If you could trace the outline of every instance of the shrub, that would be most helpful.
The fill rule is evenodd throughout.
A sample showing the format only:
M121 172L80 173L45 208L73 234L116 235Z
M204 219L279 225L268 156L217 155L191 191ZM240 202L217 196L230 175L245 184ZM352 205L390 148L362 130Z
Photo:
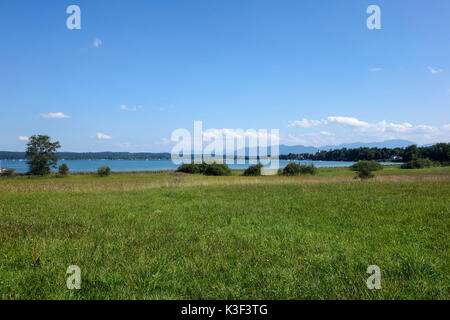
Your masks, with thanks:
M3 168L5 169L1 169L1 173L0 175L2 176L9 177L14 176L15 172L15 169L9 168Z
M308 174L315 175L317 172L317 168L313 165L315 164L310 164L312 165L300 165L300 174Z
M416 159L403 164L402 164L401 168L404 169L413 169L428 168L437 165L439 165L439 163L435 164L434 162L427 158L425 159L419 158L421 159Z
M291 162L283 169L282 174L286 176L292 176L299 175L301 171L301 166L298 164L294 162Z
M204 173L205 169L206 171L207 164L204 162L200 164L190 163L182 164L182 165L178 167L177 171L191 174L195 174Z
M209 164L203 162L200 164L191 163L183 164L178 167L177 171L192 174L201 174L217 176L231 175L231 169L225 164L219 164L215 163Z
M364 168L364 167L359 170L358 171L357 177L359 177L361 179L366 179L373 178L374 176L371 171L367 168Z
M59 166L58 171L61 176L66 176L68 174L69 170L68 166L64 163Z
M258 163L258 164L250 166L244 171L243 176L261 176L261 170L263 166L262 164Z
M383 166L379 163L375 161L367 161L363 160L365 161L360 161L351 166L350 169L351 170L358 172L357 176L361 179L366 179L374 177L374 176L371 171L375 171L382 170Z
M375 161L368 161L364 160L356 163L351 166L350 169L354 171L359 171L363 170L376 171L381 170L384 168L383 167L379 162Z
M111 172L111 169L107 166L103 166L99 168L98 167L97 174L98 172L98 176L102 177L109 176Z
M211 164L207 164L205 169L203 173L206 175L213 176L226 176L231 175L231 170L228 166L227 164L220 164L215 163Z

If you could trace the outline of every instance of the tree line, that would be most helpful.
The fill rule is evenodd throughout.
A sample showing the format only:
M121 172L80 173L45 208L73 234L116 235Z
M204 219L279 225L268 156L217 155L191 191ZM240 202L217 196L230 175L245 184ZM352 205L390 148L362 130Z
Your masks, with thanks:
M450 143L438 143L432 146L420 147L413 145L403 148L373 148L363 147L351 149L344 148L340 149L325 151L323 150L313 154L308 153L296 154L280 155L280 160L304 160L327 161L358 161L365 160L399 162L407 162L419 159L429 159L433 161L436 161L444 165L450 165Z

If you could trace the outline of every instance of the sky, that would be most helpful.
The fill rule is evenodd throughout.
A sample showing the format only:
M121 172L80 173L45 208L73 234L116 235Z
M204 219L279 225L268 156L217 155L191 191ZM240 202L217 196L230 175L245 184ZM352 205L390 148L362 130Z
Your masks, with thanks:
M45 1L1 0L0 5L0 150L24 151L28 136L45 133L62 144L61 151L109 151L154 152L170 151L173 144L170 140L173 131L182 127L192 132L195 119L203 122L203 129L278 129L281 144L317 146L356 142L372 142L393 139L405 139L421 144L450 141L450 1L370 0L318 0L314 1L284 0L150 0L82 1L49 0ZM81 29L68 30L66 22L70 15L65 10L71 5L78 5L81 11ZM370 4L380 7L381 29L368 29L366 21L371 16L366 11Z

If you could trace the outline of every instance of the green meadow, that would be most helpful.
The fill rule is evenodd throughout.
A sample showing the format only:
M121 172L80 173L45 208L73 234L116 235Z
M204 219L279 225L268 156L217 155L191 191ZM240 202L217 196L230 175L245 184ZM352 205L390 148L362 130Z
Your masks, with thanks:
M404 170L394 166L375 173L376 178L365 181L353 179L355 173L347 169L320 169L317 176L282 177L278 176L242 177L239 171L228 177L212 177L174 173L124 173L101 178L94 175L70 175L66 177L0 177L0 299L443 299L450 300L450 167ZM68 290L66 270L72 264L81 268L81 290ZM366 285L369 265L378 265L381 271L381 290L369 290Z

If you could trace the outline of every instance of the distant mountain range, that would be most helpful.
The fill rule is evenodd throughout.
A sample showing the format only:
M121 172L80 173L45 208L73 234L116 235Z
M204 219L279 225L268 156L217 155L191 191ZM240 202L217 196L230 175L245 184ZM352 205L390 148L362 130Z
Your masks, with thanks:
M408 146L416 144L415 142L410 141L406 140L394 139L392 140L388 140L380 142L374 142L368 143L358 142L345 144L335 145L329 145L323 146L318 149L323 150L339 149L346 148L348 149L353 148L367 147L370 148L378 147L376 148L404 148Z

